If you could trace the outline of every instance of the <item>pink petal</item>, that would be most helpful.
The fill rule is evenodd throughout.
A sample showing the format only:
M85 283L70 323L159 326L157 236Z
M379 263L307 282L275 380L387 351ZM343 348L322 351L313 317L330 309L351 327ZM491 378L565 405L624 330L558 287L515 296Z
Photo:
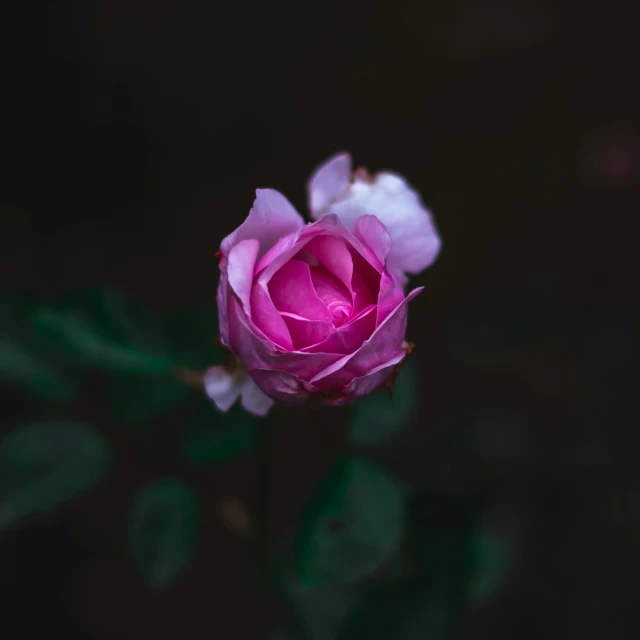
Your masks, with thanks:
M374 332L376 325L376 306L372 304L369 308L348 323L342 326L321 343L313 345L304 350L313 353L325 353L350 354L360 348L365 340L367 340Z
M354 301L352 313L357 314L377 301L380 284L380 275L362 256L355 252L352 252L352 257L354 264L354 270L351 284L351 288L354 297Z
M406 353L402 352L393 357L392 359L380 365L375 369L363 376L354 379L344 390L349 402L353 402L359 398L368 395L377 389L384 383L394 370L398 364L405 357Z
M323 267L312 267L310 269L313 286L319 297L332 314L333 319L336 324L342 324L348 320L351 315L353 302L351 293L338 279Z
M260 335L260 331L246 315L235 297L231 297L229 301L229 334L231 348L237 353L248 369L278 369L294 375L303 380L310 380L321 371L340 358L340 354L333 354L321 353L315 354L298 351L290 352L284 351L272 342Z
M347 189L351 179L352 168L350 155L346 153L342 153L334 156L316 170L313 174L308 184L308 194L311 212L319 212L325 209L330 203L336 199Z
M292 313L310 319L331 322L333 317L328 309L318 296L312 282L309 265L304 262L296 260L290 260L279 269L272 277L268 286L270 295L276 308L281 312Z
M326 235L322 235L314 238L310 241L306 248L312 255L316 257L319 263L335 276L349 289L351 284L353 269L353 260L350 252L343 239L334 236Z
M294 347L297 350L314 345L324 340L336 330L334 326L331 322L314 321L292 314L282 313L282 317L291 335Z
M366 247L372 252L375 257L379 269L383 268L386 262L387 256L391 250L392 244L391 238L384 224L374 215L362 215L357 219L354 229L354 234L362 243Z
M251 297L251 319L259 329L263 332L266 337L285 350L292 351L294 348L291 335L287 326L279 313L276 309L268 292L259 282L255 282L253 287Z
M247 239L257 239L260 243L259 257L263 255L282 237L303 227L305 223L303 219L285 197L277 191L270 189L258 189L252 209L242 225L223 240L221 249L224 256L228 256L232 248L241 241Z
M380 280L380 284L377 307L377 322L378 326L404 299L404 291L397 277L392 273L385 271Z
M301 404L306 403L314 389L311 385L295 376L285 372L277 370L253 369L250 374L257 385L269 396L285 404L292 405Z
M402 345L406 331L408 304L423 288L413 290L387 317L377 328L371 336L362 346L359 350L335 362L309 381L321 389L329 389L337 385L345 386L349 384L356 378L366 375L404 352Z
M293 232L279 239L261 258L256 265L255 270L255 274L259 274L270 265L279 257L286 252L288 255L299 240L299 232ZM300 249L298 246L298 252Z
M217 291L216 299L218 314L220 337L223 345L229 348L230 345L228 331L228 310L227 306L228 288L228 279L226 269L221 266L221 273L219 285Z
M227 274L229 284L240 300L245 310L249 313L251 293L253 281L253 275L256 258L258 254L260 246L258 241L254 239L247 239L241 241L234 246L231 250L228 257Z

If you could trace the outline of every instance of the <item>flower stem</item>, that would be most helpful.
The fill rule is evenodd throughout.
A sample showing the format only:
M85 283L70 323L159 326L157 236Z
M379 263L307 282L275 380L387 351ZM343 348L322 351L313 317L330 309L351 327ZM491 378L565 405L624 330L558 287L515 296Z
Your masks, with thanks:
M285 582L285 578L277 565L276 556L272 553L269 541L269 500L271 493L271 478L273 439L277 412L273 409L268 416L258 428L258 438L256 452L256 467L253 524L254 550L258 566L267 587L272 594L273 602L278 614L286 620L301 640L307 640L308 634L300 618L297 608L290 595Z

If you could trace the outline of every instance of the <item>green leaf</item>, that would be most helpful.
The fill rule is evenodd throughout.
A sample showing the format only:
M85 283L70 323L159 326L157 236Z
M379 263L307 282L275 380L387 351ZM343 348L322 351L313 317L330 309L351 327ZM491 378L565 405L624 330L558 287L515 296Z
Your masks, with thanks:
M157 375L119 374L108 381L108 389L111 406L118 417L128 426L137 426L172 410L184 400L193 391L191 387L170 375Z
M28 387L38 395L46 399L64 402L72 400L77 394L79 386L78 378L61 359L33 330L30 320L33 301L26 295L11 294L0 299L0 381L7 383L14 382Z
M195 551L201 515L201 504L199 496L187 485L179 481L163 480L151 485L142 491L136 501L130 528L130 543L135 562L140 572L153 586L160 587L167 585L179 574L192 559Z
M42 307L35 312L34 320L37 330L49 341L87 364L112 370L143 373L156 373L169 371L174 365L171 359L171 350L160 320L153 317L134 305L116 291L106 289L76 292L68 297L58 307Z
M415 371L410 365L405 365L401 370L391 393L385 389L381 389L362 399L353 406L349 436L352 442L359 445L376 445L386 440L397 430L405 426L417 403L417 399Z
M0 443L0 527L10 525L24 517L50 510L65 501L92 488L104 475L110 460L109 450L102 437L83 424L74 422L41 421L23 425L8 433Z
M304 588L327 584L357 580L373 572L395 551L404 533L405 517L404 497L399 486L376 466L359 459L345 458L336 462L312 494L302 509L295 540L296 563L299 580Z
M235 458L254 448L257 441L257 431L260 427L259 420L248 413L238 406L234 406L228 413L221 413L212 406L207 406L197 414L187 429L183 445L184 456L192 463L201 464L220 462Z

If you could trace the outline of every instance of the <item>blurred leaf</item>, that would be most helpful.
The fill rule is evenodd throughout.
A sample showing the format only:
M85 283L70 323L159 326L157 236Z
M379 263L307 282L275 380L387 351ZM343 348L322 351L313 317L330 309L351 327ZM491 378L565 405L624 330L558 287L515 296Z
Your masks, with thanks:
M74 376L68 365L62 362L59 356L33 330L30 320L33 301L24 295L12 294L0 299L0 381L24 384L45 399L60 401L70 401L76 396L79 386L78 378Z
M468 602L489 597L500 587L505 577L508 566L508 551L492 533L474 526L470 514L462 505L442 496L423 494L414 498L410 506L411 516L408 536L411 549L418 565L429 579L432 590L430 598L439 598L443 617L454 622Z
M217 348L218 324L216 311L204 310L184 310L167 317L165 325L171 340L175 361L181 366L197 370L202 370L222 362L222 352Z
M407 638L407 631L415 611L424 599L427 592L426 585L421 580L412 580L403 582L390 584L381 584L374 586L364 598L360 600L350 613L337 636L337 640L399 640ZM439 636L425 633L422 637L436 640ZM423 631L432 631L430 628Z
M502 585L505 579L509 565L509 554L507 548L495 537L488 531L476 531L471 541L471 552L472 574L468 589L470 600L477 600L487 598L494 594Z
M75 292L69 296L58 307L42 307L35 312L34 320L37 330L50 342L90 365L120 371L146 373L166 372L173 367L170 347L162 326L162 322L137 307L117 291L106 289Z
M108 390L112 408L118 417L127 425L136 426L168 412L178 405L193 391L191 387L170 375L152 375L118 374L109 381Z
M188 397L195 389L175 377L171 371L164 374L117 374L109 381L109 393L113 409L125 424L135 426L157 417L173 409ZM222 361L221 353L215 346L217 335L217 320L214 314L206 311L183 310L164 319L164 327L170 346L171 360L180 366L195 370L203 370Z
M288 602L298 629L281 630L282 637L310 640L325 640L336 638L338 631L349 615L354 606L363 596L365 589L361 584L350 585L334 585L307 589L303 589L295 576L285 564L284 559L280 556L276 556L272 561L272 567L276 575L282 594L282 598Z
M8 433L0 443L0 526L11 525L21 518L54 508L62 502L90 489L102 478L108 466L110 458L108 447L101 437L85 425L73 422L43 421L26 424Z
M417 401L415 370L409 365L405 365L401 370L391 394L385 389L379 390L360 400L353 406L349 436L353 443L361 445L373 445L381 443L388 438L397 430L404 426L415 408Z
M142 574L153 586L160 587L170 583L190 561L194 555L201 515L201 505L199 496L187 485L178 481L163 480L149 486L140 493L136 501L130 529L131 548L137 567Z
M183 451L186 458L192 463L201 464L220 462L234 458L241 455L254 447L257 440L257 431L260 427L259 420L245 411L240 406L235 406L227 413L220 412L211 405L203 408L195 417L187 429L183 445Z
M374 465L359 459L344 458L335 463L304 505L299 519L295 543L297 571L302 586L306 588L326 584L355 580L373 572L395 551L404 533L405 515L404 497L400 488L395 482Z

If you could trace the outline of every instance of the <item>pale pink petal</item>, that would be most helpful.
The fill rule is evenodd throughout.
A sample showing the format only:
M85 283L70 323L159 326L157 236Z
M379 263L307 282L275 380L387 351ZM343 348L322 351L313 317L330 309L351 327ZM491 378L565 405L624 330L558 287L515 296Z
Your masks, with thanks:
M375 331L376 323L376 309L375 305L371 305L357 317L352 320L338 329L322 342L309 347L304 350L313 353L327 353L348 354L352 353L361 347L364 341L368 339Z
M315 389L308 383L291 374L279 370L253 369L250 374L255 382L268 396L288 405L304 404L308 401L311 394Z
M375 257L379 269L383 268L392 246L391 238L384 224L374 215L362 215L355 221L354 234L362 243L366 247L372 252Z
M254 274L258 274L262 272L280 256L285 253L291 257L291 251L298 241L300 233L298 232L293 232L279 239L260 259L256 265ZM300 251L300 247L298 247L296 251Z
M303 219L285 197L277 191L270 189L258 189L252 209L242 225L223 240L221 249L224 256L228 256L232 248L241 241L247 239L257 239L260 243L259 257L263 255L282 237L303 227L305 223Z
M324 340L330 335L335 332L335 327L331 322L313 321L294 314L282 313L282 318L290 332L294 348L298 350L314 345Z
M254 267L260 246L258 241L254 239L248 239L238 242L231 250L228 257L227 273L229 285L238 297L247 313L249 313Z
M309 265L304 262L296 260L290 260L281 267L273 276L269 282L268 288L272 300L276 308L281 312L293 313L310 319L330 322L333 318L329 310L319 297L313 285Z
M301 379L308 381L331 364L340 358L340 354L332 354L322 353L314 354L297 351L291 352L284 351L275 345L271 341L260 336L260 331L245 314L235 297L231 297L229 301L229 334L231 348L237 353L248 369L278 369L295 375Z
M308 184L308 194L311 212L315 212L323 210L332 202L338 198L348 187L350 182L352 169L350 156L346 153L342 153L334 156L316 170L313 174Z
M309 381L321 389L330 389L336 386L345 386L351 383L355 378L363 376L404 352L402 345L406 331L408 304L423 288L413 290L401 303L376 329L369 339L355 352L339 359Z
M348 289L335 276L322 266L310 268L312 282L315 290L322 301L330 311L334 321L337 325L342 324L348 320L351 314L353 304L352 295Z
M276 309L267 290L263 287L261 283L256 282L252 290L251 299L251 318L253 322L264 334L268 338L283 349L290 351L294 349L291 334L280 314Z
M350 287L353 273L353 261L350 252L345 243L344 239L333 236L326 235L322 235L314 238L310 241L306 248L312 255L316 257L319 263L335 276L348 288Z

